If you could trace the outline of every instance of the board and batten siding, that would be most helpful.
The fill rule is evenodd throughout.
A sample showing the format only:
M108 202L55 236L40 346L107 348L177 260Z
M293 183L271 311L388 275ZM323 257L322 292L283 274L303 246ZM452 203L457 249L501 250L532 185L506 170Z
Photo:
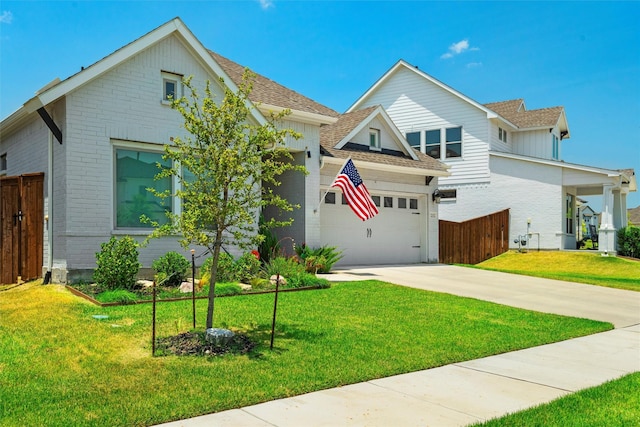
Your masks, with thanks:
M389 128L389 126L378 117L375 117L349 141L366 147L370 147L370 129L379 130L380 144L381 148L398 151L405 151L404 149L396 144L396 137Z
M489 171L488 143L489 131L488 120L485 112L481 110L413 72L405 68L400 68L368 98L362 108L373 105L382 105L398 128L403 133L463 126L463 139L462 158L447 159L443 162L450 166L451 176L440 178L440 184L446 185L487 182L490 176Z
M63 227L67 244L66 257L69 270L95 268L95 254L100 248L100 243L108 240L112 234L120 235L131 234L141 241L148 232L132 230L115 230L115 197L114 193L115 157L115 144L128 143L143 143L145 149L162 152L162 145L170 142L171 137L184 136L183 120L180 114L162 102L162 72L170 72L185 76L194 75L192 82L203 95L205 81L210 79L213 92L221 100L224 93L217 83L217 77L209 74L176 36L171 36L155 44L90 82L67 95L66 100L65 174L67 178L65 199L67 215ZM156 258L171 250L186 253L178 244L176 238L167 238L140 249L140 261L146 268Z
M556 126L550 133L549 129L524 131L514 133L513 142L513 153L526 156L549 160L553 160L553 150L552 135L557 135L559 142L559 155L557 160L562 159L561 152L562 143L559 139L560 133Z
M320 178L320 148L319 144L320 136L320 125L305 123L289 119L282 120L281 128L291 129L301 134L301 138L296 140L288 137L286 142L289 149L294 152L297 164L304 164L308 172L306 176L296 172L292 179L299 183L305 183L299 190L293 183L284 186L287 176L282 176L283 185L277 189L278 193L293 203L300 204L301 208L294 211L295 214L293 228L290 232L284 229L278 232L283 237L288 233L293 235L298 243L304 242L313 247L320 246L320 219L317 210L319 204ZM307 150L310 156L306 155Z

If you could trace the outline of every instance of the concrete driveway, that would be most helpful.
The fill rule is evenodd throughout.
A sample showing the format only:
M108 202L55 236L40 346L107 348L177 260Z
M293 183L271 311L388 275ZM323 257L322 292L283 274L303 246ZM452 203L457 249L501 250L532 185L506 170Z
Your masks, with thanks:
M617 328L640 324L640 292L629 291L590 285L497 272L456 266L415 264L411 265L354 267L337 269L334 273L324 276L330 280L356 280L373 279L426 290L448 293L537 311L610 322Z

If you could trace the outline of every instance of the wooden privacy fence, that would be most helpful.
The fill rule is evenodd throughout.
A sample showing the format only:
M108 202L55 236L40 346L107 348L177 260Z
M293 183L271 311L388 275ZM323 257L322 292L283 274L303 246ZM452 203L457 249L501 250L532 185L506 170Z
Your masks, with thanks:
M8 284L17 283L19 277L23 280L30 280L41 276L43 261L43 201L43 191L44 173L35 173L25 175L0 178L0 284Z
M439 254L440 262L450 264L456 263L469 264L476 264L490 258L506 252L509 247L509 209L459 223L457 222L439 220Z

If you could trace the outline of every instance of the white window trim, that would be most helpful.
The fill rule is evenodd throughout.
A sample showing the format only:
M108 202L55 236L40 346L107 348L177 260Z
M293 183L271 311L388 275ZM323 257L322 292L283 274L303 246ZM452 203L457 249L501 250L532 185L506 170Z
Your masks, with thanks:
M380 134L380 129L370 128L369 131L369 149L373 151L382 151L381 145ZM371 144L371 137L374 136L375 138L375 144L373 147Z
M181 98L183 90L182 87L182 83L183 75L178 74L164 71L161 71L161 105L171 105L171 101L166 99L165 86L165 81L171 81L175 82L176 91L176 95L174 99Z
M464 126L460 125L443 128L441 131L441 157L443 161L449 161L462 160L464 156ZM446 157L447 149L447 144L457 144L460 143L460 156L450 157ZM451 141L447 142L446 133L447 129L456 129L460 127L460 141Z
M112 146L112 201L113 205L112 212L112 234L125 234L140 235L149 234L150 228L130 227L117 227L117 212L118 214L117 197L117 158L116 151L119 149L134 151L143 151L151 153L164 154L164 145L156 143L147 143L113 139L115 140L111 140ZM181 204L177 197L172 197L171 204L173 214L181 215ZM179 180L177 176L172 176L172 191L175 192L179 185Z

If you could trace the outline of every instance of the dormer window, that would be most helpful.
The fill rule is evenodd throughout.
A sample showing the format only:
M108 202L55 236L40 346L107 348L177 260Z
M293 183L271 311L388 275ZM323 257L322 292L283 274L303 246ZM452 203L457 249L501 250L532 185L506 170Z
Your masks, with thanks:
M169 104L173 100L181 97L181 88L182 76L178 74L170 73L166 72L162 72L162 86L163 90L162 101L163 104Z
M370 149L378 151L381 150L380 135L380 130L371 128L369 131L369 135Z

